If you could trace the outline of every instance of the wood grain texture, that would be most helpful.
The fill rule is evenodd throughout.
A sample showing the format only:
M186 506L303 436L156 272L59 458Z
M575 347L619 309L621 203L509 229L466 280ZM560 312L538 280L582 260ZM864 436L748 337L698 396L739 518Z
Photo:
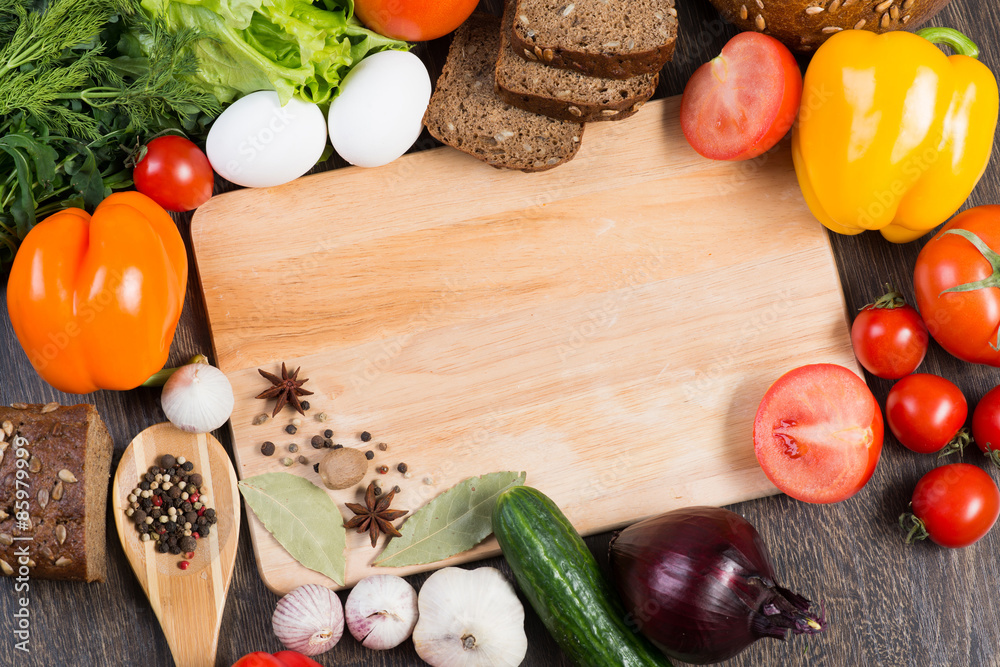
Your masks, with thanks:
M122 455L112 482L111 503L118 538L135 575L160 623L177 667L210 667L214 665L222 619L238 546L241 508L235 471L225 449L212 435L185 433L169 423L159 423L140 432ZM195 472L202 475L203 482L199 489L208 506L216 509L217 522L208 536L201 538L186 571L177 567L182 557L157 552L153 541L143 542L125 511L129 506L129 496L138 485L142 476L166 454L192 462Z
M312 436L329 427L338 443L374 451L371 467L387 464L393 475L370 474L359 487L329 493L336 503L356 502L370 479L401 486L394 505L412 511L463 479L498 470L527 471L529 483L551 496L583 535L606 531L676 507L697 504L721 505L774 493L755 460L750 434L759 397L780 373L806 363L835 363L855 368L842 293L827 235L814 221L800 198L787 142L747 171L740 164L707 161L690 150L678 124L679 97L650 102L632 119L590 127L574 161L542 175L496 170L448 147L409 155L379 170L348 168L300 179L279 189L235 191L215 198L194 213L192 238L219 366L229 376L237 400L232 420L237 464L241 478L284 469L278 460L294 442L310 461L289 469L321 485L311 467L324 453L306 446ZM295 412L289 408L263 426L251 422L270 406L253 397L271 385L257 371L277 373L283 361L309 379L311 410L294 437L284 432ZM282 594L305 582L333 585L331 579L300 566L253 516L249 519L262 576L270 589ZM378 571L367 535L349 535L347 587ZM400 575L498 554L493 540L446 562L399 568ZM297 224L275 238L273 221L294 207ZM356 439L366 429L392 448L385 453ZM273 458L259 453L265 439L279 445ZM409 465L410 480L394 471L400 460ZM228 231L240 228L240 243L232 244ZM323 425L310 418L321 411L330 416ZM647 486L663 491L649 498Z
M869 485L853 499L831 506L805 505L780 494L730 506L756 526L769 546L781 583L815 599L824 599L830 621L829 633L785 642L762 640L723 666L727 667L993 667L1000 656L1000 603L995 592L999 574L1000 529L965 550L947 550L924 544L905 548L895 522L919 477L938 463L931 457L916 455L888 437L882 459ZM14 592L12 581L0 579L0 643L4 664L27 667L62 665L167 667L172 664L171 653L155 617L117 542L109 543L108 582L89 586L32 580L28 591ZM216 666L227 667L249 651L282 649L272 632L270 618L278 598L260 581L244 516L235 571L222 626ZM911 275L922 242L896 246L868 232L855 237L831 236L849 309L855 312L881 293L885 280L890 280L912 298ZM663 69L657 97L680 94L693 70L716 55L735 30L724 23L707 1L678 2L680 30L675 58ZM99 392L81 398L98 406L115 441L117 458L137 432L164 419L155 390ZM62 402L69 405L82 399L52 391L31 369L5 317L0 317L0 401ZM1000 7L986 0L954 2L937 16L934 23L959 28L980 44L983 62L1000 72ZM963 389L971 405L1000 381L1000 370L961 363L933 344L922 369L948 377ZM180 363L195 352L211 350L205 308L196 276L192 273L184 311L171 352L171 363ZM349 637L315 660L325 666L408 667L421 664L409 642L389 652L367 651ZM529 607L525 627L530 644L524 667L570 667ZM966 206L1000 202L1000 168L994 158ZM31 600L30 654L14 649L16 599L23 594ZM441 67L448 42L447 37L417 48L435 78ZM605 568L609 532L585 540ZM891 382L865 376L882 406ZM480 562L511 574L502 557ZM499 13L501 0L484 0L481 8ZM437 144L424 134L414 150L433 148ZM226 447L232 447L228 429L215 434ZM295 223L293 215L275 223L276 230ZM187 241L189 216L181 216L180 228ZM426 574L407 577L418 589ZM320 169L343 167L336 157ZM114 534L113 518L107 515L109 536ZM0 289L0 307L6 312L5 293ZM220 181L218 192L233 188Z

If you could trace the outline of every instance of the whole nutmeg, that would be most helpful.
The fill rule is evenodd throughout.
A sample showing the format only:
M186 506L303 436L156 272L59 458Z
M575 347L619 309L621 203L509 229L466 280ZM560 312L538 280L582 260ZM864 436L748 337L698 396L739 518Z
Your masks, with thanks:
M344 448L330 450L319 464L319 474L324 484L328 489L337 490L348 488L360 482L366 474L368 469L368 460L362 452L356 449L344 447Z

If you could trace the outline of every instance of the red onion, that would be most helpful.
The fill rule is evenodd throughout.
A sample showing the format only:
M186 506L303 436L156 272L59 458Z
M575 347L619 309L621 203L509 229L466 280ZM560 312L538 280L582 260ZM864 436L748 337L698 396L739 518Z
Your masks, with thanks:
M755 528L741 516L727 510L708 507L688 507L648 519L623 530L612 539L610 549L611 567L631 623L669 656L688 663L704 664L729 659L761 637L785 638L787 634L816 634L823 629L822 609L818 616L809 613L810 601L777 585L768 552Z

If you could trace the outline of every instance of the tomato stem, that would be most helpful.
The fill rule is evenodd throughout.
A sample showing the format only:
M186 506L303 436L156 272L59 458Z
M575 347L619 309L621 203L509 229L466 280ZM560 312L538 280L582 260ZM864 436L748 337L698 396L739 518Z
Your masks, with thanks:
M911 544L915 541L923 540L928 538L929 534L923 521L910 512L900 514L899 523L902 529L908 531L905 540L905 544Z
M969 230L961 229L951 229L942 233L942 235L953 234L960 236L973 244L991 266L992 274L980 280L958 285L942 291L939 296L951 292L964 292L996 287L1000 289L1000 255L994 251L977 235ZM1000 329L998 329L996 343L991 342L990 347L996 351L1000 351Z
M973 58L979 58L979 47L968 37L959 31L952 28L940 27L930 27L919 30L915 34L926 39L934 44L945 44L951 48L955 54L963 55Z
M1000 467L1000 450L994 449L987 443L985 454L991 461L995 466Z
M887 292L874 302L864 307L862 310L866 308L887 309L894 309L903 307L907 305L905 300L901 293L895 290L891 284L887 283L885 285Z
M940 452L937 458L939 459L950 455L958 451L960 457L964 455L964 449L972 442L972 438L968 429L963 427Z

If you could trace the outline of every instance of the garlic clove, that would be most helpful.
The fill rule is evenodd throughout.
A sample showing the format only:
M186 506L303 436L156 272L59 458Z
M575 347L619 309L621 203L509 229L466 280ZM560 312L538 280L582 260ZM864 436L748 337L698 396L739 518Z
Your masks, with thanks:
M352 635L367 648L377 650L394 648L410 637L418 617L417 594L411 585L400 577L393 575L372 575L359 582L350 593L345 604L345 614L347 626Z
M161 406L168 420L181 430L194 433L206 433L221 427L231 416L234 405L234 396L230 382L222 371L206 363L193 363L181 367L165 382L161 396Z
M310 584L292 590L279 601L272 617L272 626L275 634L285 647L308 656L313 656L328 651L336 645L342 636L344 627L344 617L342 605L336 593L320 585Z
M512 586L497 569L486 567L476 569L444 568L431 575L422 586L418 599L419 618L413 633L413 640L418 656L433 667L515 667L522 662L527 650L527 640L524 630L524 610Z

